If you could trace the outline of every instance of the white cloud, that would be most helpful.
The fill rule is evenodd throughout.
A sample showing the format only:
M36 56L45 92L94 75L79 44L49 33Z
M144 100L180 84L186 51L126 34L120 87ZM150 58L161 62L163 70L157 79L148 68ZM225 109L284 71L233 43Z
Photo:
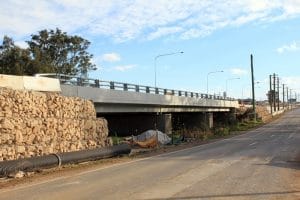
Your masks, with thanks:
M121 66L116 66L112 68L113 70L120 71L122 72L127 71L135 67L135 65L119 65Z
M160 27L154 32L150 33L147 39L150 40L151 40L162 37L163 36L164 36L177 33L181 32L184 29L181 27Z
M108 62L116 62L121 60L121 58L119 54L115 53L105 53L107 54L103 54L101 57L101 60Z
M39 30L46 28L60 28L67 32L76 33L80 33L84 32L85 35L105 36L103 37L111 38L117 42L121 42L136 39L146 39L150 40L170 35L174 35L179 38L184 39L207 36L216 30L229 26L239 26L253 22L262 22L267 23L276 20L282 20L299 16L300 12L300 0L241 0L237 1L227 0L211 0L207 1L183 0L174 0L170 1L166 0L147 1L137 0L126 1L118 0L89 0L88 3L77 0L56 0L42 1L30 0L24 1L8 0L0 6L0 33L17 37L17 41Z
M14 44L22 48L28 48L29 47L27 43L24 41L17 41L13 42L16 43Z
M230 72L232 75L236 75L241 76L249 74L248 73L248 71L244 69L240 68L232 68L231 67Z
M295 41L294 40L291 44L285 45L282 46L276 49L276 51L280 54L285 53L283 52L291 51L289 52L294 51L299 51L300 49L300 43Z

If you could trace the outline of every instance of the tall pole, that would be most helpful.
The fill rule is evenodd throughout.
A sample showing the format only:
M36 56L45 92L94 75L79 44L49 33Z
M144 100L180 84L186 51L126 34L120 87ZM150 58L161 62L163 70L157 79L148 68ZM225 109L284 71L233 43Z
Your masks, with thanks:
M276 111L276 85L275 87L276 79L276 75L274 72L273 77L273 103L274 111Z
M273 113L273 107L272 109L273 99L272 84L272 75L269 75L269 82L270 86L269 93L269 99L271 114Z
M285 108L285 84L282 84L283 90L283 95L282 93L283 99L283 111Z
M287 96L287 109L289 109L289 90L287 86L286 90Z
M177 54L182 54L185 52L181 51L180 52L176 52L164 54L157 55L154 59L154 70L155 81L154 83L156 89L157 86L157 59L160 57L172 55Z
M256 109L255 104L256 106L255 97L255 91L254 80L254 76L253 61L253 57L252 53L250 57L251 59L251 69L252 85L252 100L253 108L254 120L256 123Z
M278 108L277 110L279 111L280 109L280 101L279 88L279 76L277 76L277 100L278 106L277 104Z

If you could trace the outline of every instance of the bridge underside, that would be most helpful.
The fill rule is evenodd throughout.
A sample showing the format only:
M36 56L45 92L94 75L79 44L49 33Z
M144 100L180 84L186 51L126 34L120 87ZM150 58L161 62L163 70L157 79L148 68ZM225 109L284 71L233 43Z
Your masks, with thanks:
M159 130L165 133L170 134L173 132L180 130L201 130L211 128L213 128L216 124L217 126L227 124L229 121L231 116L234 116L234 114L231 110L231 112L183 112L161 113L158 112L154 113L147 112L137 113L97 113L97 117L104 117L108 122L109 128L109 132L111 136L117 135L120 136L125 136L136 135L150 129L155 130Z

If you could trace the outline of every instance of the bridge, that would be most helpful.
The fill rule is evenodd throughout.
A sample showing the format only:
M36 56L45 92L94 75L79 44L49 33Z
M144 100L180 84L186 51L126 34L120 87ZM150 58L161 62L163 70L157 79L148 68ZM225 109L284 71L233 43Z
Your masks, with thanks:
M86 79L83 83L81 78L74 79L60 79L61 84L62 94L66 96L77 96L83 98L93 100L97 113L140 113L142 112L147 113L190 112L229 112L231 108L238 108L238 101L232 98L225 98L220 96L204 94L194 92L166 89L132 84L109 81L105 81L90 79Z
M115 127L115 131L120 129L126 132L139 131L143 129L158 128L166 132L170 132L174 126L174 119L177 119L178 123L185 124L185 128L197 126L204 123L209 127L213 127L213 121L222 118L227 117L228 113L234 113L234 109L239 107L238 101L232 98L187 91L169 89L125 83L109 81L105 81L96 79L83 79L79 77L58 76L61 84L62 94L66 96L76 96L94 101L95 108L98 116L103 116L109 121L110 127Z

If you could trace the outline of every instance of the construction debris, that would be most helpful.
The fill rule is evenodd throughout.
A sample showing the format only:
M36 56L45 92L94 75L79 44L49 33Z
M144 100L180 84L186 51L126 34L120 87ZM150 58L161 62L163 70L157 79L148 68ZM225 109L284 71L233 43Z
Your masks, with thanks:
M158 145L158 144L163 145L169 144L171 142L171 138L164 133L161 132L157 130L148 130L139 135L135 136L133 136L133 142L138 145L142 147L154 147Z

